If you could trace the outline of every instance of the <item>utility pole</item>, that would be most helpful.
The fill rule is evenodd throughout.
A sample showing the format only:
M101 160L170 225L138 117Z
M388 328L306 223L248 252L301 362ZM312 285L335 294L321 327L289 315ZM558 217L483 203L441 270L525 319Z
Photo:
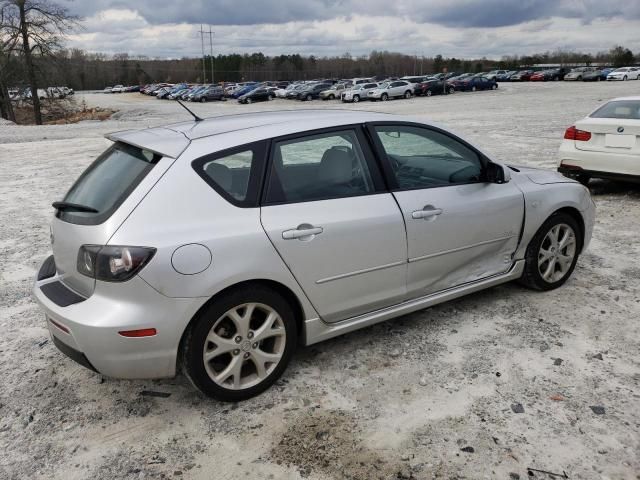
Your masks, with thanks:
M210 47L211 68L211 83L215 83L214 78L214 62L213 49L212 44L213 46L212 39L215 32L212 32L211 27L210 25L209 27Z
M203 78L202 83L206 83L205 63L204 48L204 36L203 25L201 24L200 34L201 38L201 42L202 60L202 70Z

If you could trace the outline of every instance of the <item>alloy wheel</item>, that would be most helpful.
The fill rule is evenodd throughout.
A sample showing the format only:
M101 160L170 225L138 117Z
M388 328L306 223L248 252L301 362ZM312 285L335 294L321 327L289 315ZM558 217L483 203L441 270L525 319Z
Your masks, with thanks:
M214 383L226 389L237 390L249 388L258 384L268 377L278 365L285 351L286 339L286 331L284 323L279 314L270 306L259 303L248 303L233 307L216 320L208 334L204 345L203 356L206 373Z
M570 270L576 254L576 235L572 227L564 223L561 223L554 226L548 231L541 244L538 254L538 270L543 280L549 283L554 283L562 279Z

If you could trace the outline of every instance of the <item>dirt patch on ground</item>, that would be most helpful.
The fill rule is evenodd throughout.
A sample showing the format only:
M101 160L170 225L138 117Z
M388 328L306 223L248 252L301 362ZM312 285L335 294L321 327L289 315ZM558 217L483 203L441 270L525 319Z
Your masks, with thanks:
M97 107L88 108L85 102L79 103L72 98L57 100L41 100L41 111L44 125L60 125L77 123L83 121L103 121L109 119L117 111L112 109ZM29 104L23 104L14 107L14 112L16 119L16 124L21 125L35 125L35 120L33 106Z
M295 467L303 478L313 473L320 473L334 478L347 479L374 479L413 478L407 467L398 462L386 459L378 452L365 447L362 443L363 432L354 416L347 411L331 411L306 413L296 418L288 427L281 440L271 451L270 458L277 463Z

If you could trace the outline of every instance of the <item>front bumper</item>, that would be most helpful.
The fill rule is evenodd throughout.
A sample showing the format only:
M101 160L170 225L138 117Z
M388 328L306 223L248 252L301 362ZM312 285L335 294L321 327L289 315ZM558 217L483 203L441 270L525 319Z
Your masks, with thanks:
M175 376L177 353L181 337L190 320L204 302L206 298L169 298L159 293L138 276L124 283L96 282L95 292L89 297L64 306L57 304L59 298L47 296L47 285L57 283L68 289L62 276L56 274L43 280L36 280L33 290L34 297L44 311L47 319L47 326L55 344L64 353L79 363L106 376L117 378L158 378ZM136 338L122 337L118 331L153 328L158 331L155 336Z

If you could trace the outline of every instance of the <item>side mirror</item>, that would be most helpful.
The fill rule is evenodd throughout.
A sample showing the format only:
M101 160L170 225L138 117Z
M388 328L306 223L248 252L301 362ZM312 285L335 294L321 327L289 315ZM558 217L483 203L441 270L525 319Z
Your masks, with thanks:
M485 178L487 182L492 183L501 184L509 182L511 179L511 175L508 167L502 165L494 162L489 162L485 169Z

